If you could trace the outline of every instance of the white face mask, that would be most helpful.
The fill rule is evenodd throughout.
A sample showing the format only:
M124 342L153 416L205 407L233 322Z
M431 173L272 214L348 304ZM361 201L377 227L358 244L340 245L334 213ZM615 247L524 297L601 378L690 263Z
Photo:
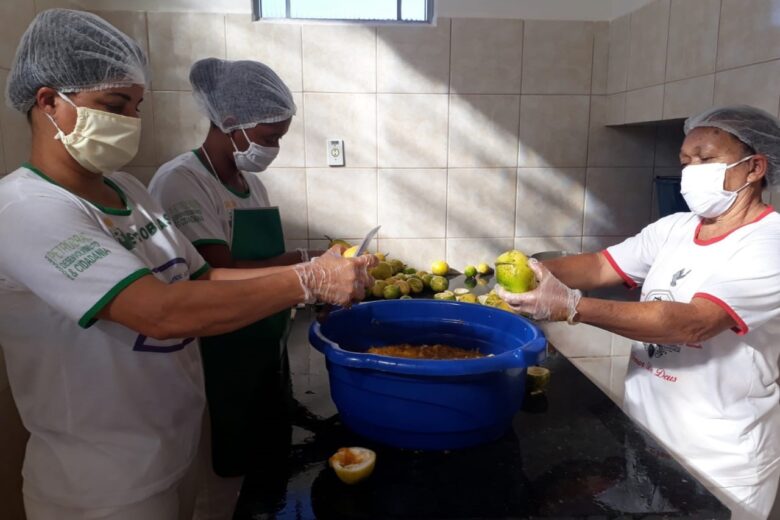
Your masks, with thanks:
M77 106L66 96L58 92L61 97L75 108L77 112L76 124L72 132L66 135L50 115L46 114L57 130L55 138L60 140L70 155L82 166L89 171L97 174L113 172L130 162L137 153L140 144L141 126L140 118L130 117L90 108Z
M681 193L691 211L704 218L714 218L723 214L732 206L739 192L750 185L750 181L735 191L724 190L725 175L727 170L750 159L754 155L750 155L732 164L720 163L713 163L689 165L682 169Z
M239 151L233 139L228 135L235 150L233 154L236 166L239 170L254 173L264 172L277 156L280 150L280 147L264 147L250 140L244 129L241 129L249 145L246 151Z

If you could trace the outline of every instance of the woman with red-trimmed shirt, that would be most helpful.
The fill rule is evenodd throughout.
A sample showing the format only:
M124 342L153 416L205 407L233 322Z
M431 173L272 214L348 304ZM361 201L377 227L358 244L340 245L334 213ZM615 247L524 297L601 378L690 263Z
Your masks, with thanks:
M516 310L540 319L587 323L633 339L625 387L624 410L688 463L699 477L710 482L719 498L732 509L733 518L767 519L773 506L780 476L780 396L778 362L780 355L780 215L761 200L764 188L780 185L780 120L764 111L745 106L713 108L687 120L680 155L682 167L681 191L691 211L663 217L631 238L600 253L565 257L541 263L531 261L539 283L536 290L521 295L498 289L498 293ZM622 302L583 297L579 291L620 284L641 287L641 302Z

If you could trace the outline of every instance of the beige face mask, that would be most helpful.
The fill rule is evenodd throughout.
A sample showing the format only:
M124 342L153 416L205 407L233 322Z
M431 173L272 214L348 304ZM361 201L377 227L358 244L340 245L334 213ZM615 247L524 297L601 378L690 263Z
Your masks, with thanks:
M75 108L77 112L76 125L71 133L65 134L50 115L46 114L59 133L54 138L60 140L70 155L84 168L96 174L113 172L130 162L137 153L140 143L141 119L75 105L68 97L58 92L61 97Z

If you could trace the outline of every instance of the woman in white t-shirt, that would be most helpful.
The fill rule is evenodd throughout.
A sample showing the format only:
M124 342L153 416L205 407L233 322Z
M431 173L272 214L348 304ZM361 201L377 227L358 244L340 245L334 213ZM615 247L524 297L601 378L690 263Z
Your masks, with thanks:
M24 424L30 432L23 469L25 507L28 520L117 519L167 520L191 517L193 498L187 483L198 447L204 403L202 367L195 338L230 331L305 301L322 300L345 305L364 292L370 259L346 260L333 252L305 264L267 269L212 269L137 180L118 170L137 152L140 133L139 107L147 84L147 58L137 43L100 18L85 12L56 9L41 12L24 32L11 69L6 90L8 104L28 117L33 135L30 161L0 180L0 334L12 392Z
M499 289L499 294L518 311L540 319L587 323L633 339L625 388L624 410L688 463L698 476L710 482L736 518L767 519L775 499L780 473L780 389L777 384L780 349L780 216L761 200L765 186L780 186L780 123L776 117L750 106L714 108L685 121L686 137L680 151L682 170L681 191L691 211L662 218L631 238L600 253L580 255L531 264L540 284L536 290L520 295ZM619 284L642 287L641 302L619 302L583 297L580 291Z

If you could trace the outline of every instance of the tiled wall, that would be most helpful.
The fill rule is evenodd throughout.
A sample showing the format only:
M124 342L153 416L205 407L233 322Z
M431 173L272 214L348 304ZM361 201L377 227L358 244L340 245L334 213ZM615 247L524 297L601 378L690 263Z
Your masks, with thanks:
M152 86L143 107L144 133L140 153L128 170L147 181L162 162L200 143L208 126L190 95L187 76L190 63L204 56L261 59L279 72L294 92L299 110L273 169L261 175L274 202L281 206L289 246L318 246L324 234L355 240L377 223L382 224L377 246L421 268L444 256L455 267L493 259L499 252L516 246L531 253L541 250L593 248L638 231L651 217L651 180L656 162L654 128L606 129L609 112L607 89L609 23L470 19L440 19L435 27L371 27L251 23L245 15L142 12L99 12L151 50ZM29 139L25 118L6 109L2 115L5 170L12 170L26 157ZM345 140L346 168L327 168L325 151L327 137ZM4 33L15 40L33 13L11 9L0 23L15 29ZM0 65L8 68L14 44L9 43Z
M610 108L609 124L633 123L685 117L714 105L733 103L750 104L780 116L780 0L657 0L610 23L609 60L607 86Z

